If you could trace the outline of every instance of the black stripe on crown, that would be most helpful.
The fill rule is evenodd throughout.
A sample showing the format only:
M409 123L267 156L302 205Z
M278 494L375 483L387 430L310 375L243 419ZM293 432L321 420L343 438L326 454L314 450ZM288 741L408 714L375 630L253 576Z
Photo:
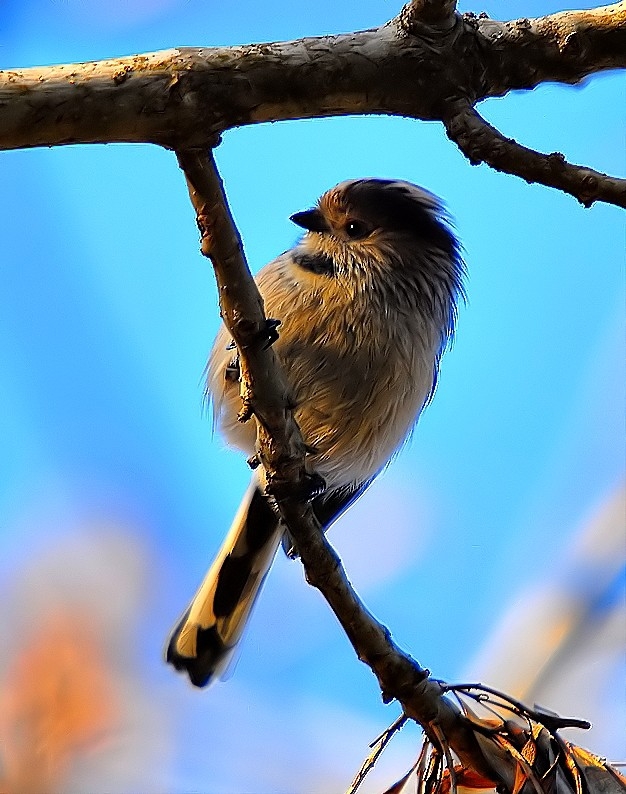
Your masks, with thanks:
M423 242L428 243L441 250L450 258L455 258L458 254L458 243L446 220L446 216L435 196L413 185L399 181L372 179L364 179L353 182L347 189L347 200L355 207L366 213L367 217L375 220L382 228L411 234Z

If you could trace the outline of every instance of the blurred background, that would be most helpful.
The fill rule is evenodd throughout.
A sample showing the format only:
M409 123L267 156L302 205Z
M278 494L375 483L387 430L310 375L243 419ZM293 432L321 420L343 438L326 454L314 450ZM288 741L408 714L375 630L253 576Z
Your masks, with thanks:
M244 461L215 437L202 403L202 371L219 319L211 266L200 257L194 215L174 155L157 147L110 144L0 153L0 780L9 791L325 793L345 789L373 740L399 714L396 705L382 706L374 678L356 659L321 597L304 583L300 564L278 557L229 680L199 692L162 662L166 636L193 593L226 531L250 475ZM571 197L466 163L438 124L372 117L282 123L229 131L216 154L253 271L294 243L299 233L287 219L341 179L362 176L398 177L421 184L445 199L467 252L469 304L461 309L456 343L443 359L439 388L410 445L331 533L352 580L372 611L390 627L397 641L441 679L482 681L526 700L594 723L591 733L570 732L567 737L615 761L626 758L624 421L625 407L624 215L602 204L585 211ZM381 24L401 8L388 0L310 3L177 0L4 0L0 6L0 67L90 60L186 45L225 45L349 31ZM568 159L612 174L625 175L626 81L623 73L605 73L576 88L551 85L482 104L481 111L502 133L543 151L562 151ZM413 764L420 732L410 726L395 740L363 790L379 791ZM562 9L556 0L492 1L461 8L498 18L540 15Z

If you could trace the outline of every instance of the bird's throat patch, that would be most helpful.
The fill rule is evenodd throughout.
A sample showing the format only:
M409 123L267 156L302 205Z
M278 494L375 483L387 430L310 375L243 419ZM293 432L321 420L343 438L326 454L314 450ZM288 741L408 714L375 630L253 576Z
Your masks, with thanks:
M313 253L302 251L296 251L293 256L294 261L297 265L310 272L320 275L332 276L335 272L335 265L333 259L325 254L320 252Z

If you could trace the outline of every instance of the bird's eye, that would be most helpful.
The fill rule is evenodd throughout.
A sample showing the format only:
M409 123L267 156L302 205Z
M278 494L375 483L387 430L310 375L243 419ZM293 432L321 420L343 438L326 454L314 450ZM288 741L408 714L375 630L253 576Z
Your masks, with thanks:
M351 240L366 238L369 235L370 231L369 227L363 222L358 220L349 220L346 224L345 229L346 233Z

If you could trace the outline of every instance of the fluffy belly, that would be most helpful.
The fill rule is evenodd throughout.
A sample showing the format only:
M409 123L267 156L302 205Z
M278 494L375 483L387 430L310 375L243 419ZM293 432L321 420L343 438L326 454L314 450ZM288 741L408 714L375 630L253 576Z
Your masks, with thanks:
M334 360L326 355L316 356L314 367L306 355L286 354L282 362L296 402L295 416L306 444L314 450L307 458L307 467L322 476L330 488L364 481L379 472L407 438L431 390L434 376L434 358L428 354L413 362L387 360L384 366L364 366L362 362ZM223 391L219 406L218 424L228 443L251 455L255 452L256 428L253 420L243 424L236 419L241 407L238 382L223 380Z

